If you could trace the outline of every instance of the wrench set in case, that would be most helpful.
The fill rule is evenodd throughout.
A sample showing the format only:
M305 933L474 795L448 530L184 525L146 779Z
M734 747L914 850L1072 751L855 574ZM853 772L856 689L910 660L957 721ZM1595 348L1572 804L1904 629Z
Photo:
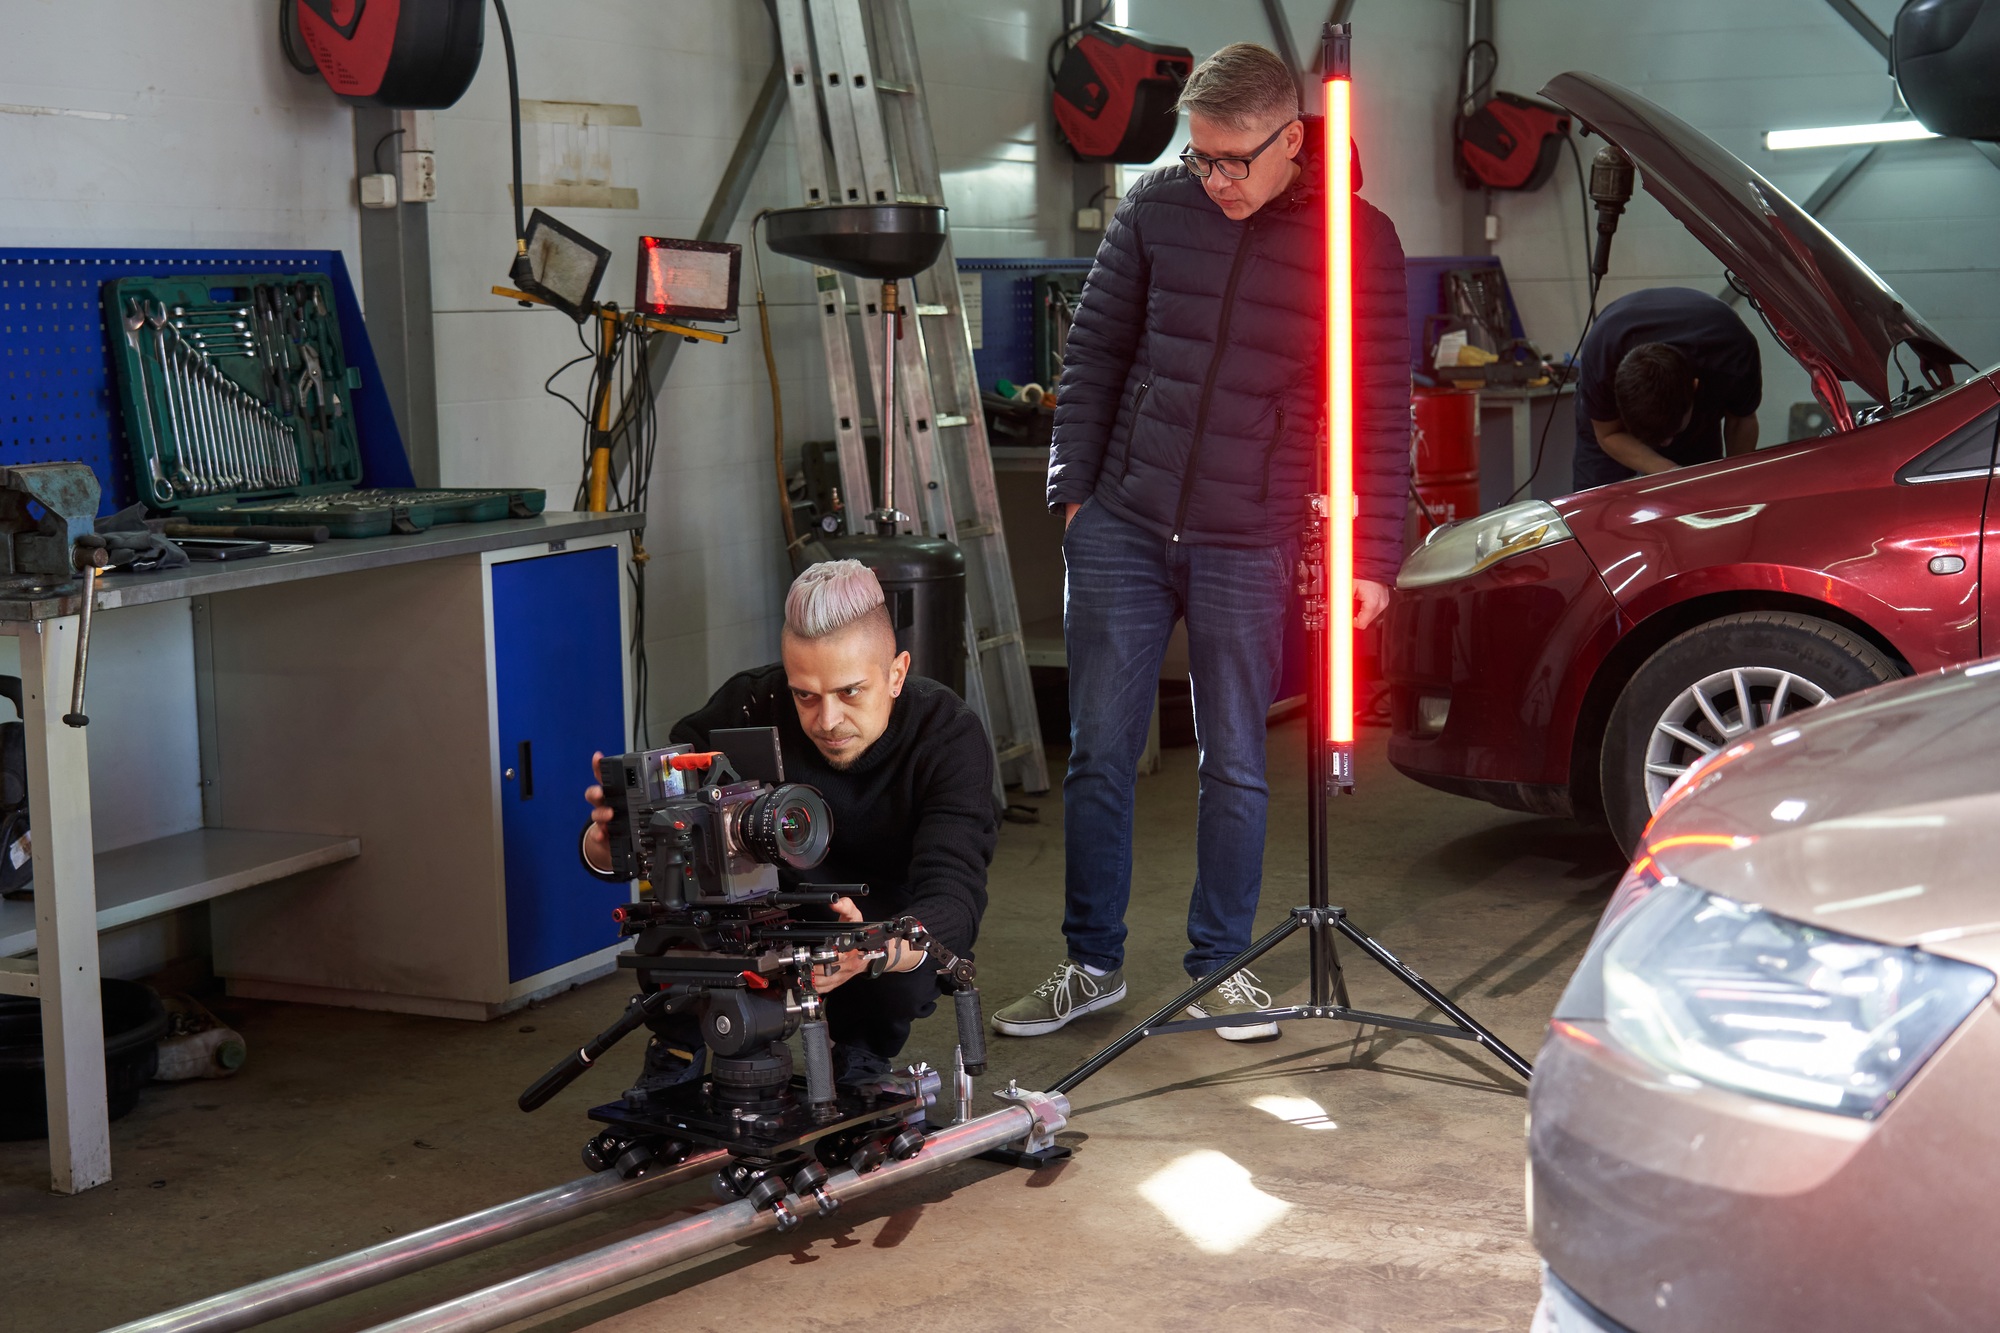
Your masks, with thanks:
M361 380L344 355L332 282L324 273L305 273L117 277L103 287L103 310L137 491L151 510L223 523L325 526L336 537L368 537L420 531L435 524L533 516L543 510L545 493L535 489L493 490L359 489L363 470L352 402Z

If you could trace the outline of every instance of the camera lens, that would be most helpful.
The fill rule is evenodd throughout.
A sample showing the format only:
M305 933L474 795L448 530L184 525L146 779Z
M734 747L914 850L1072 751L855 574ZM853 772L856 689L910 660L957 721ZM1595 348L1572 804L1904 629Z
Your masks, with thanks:
M739 841L761 862L803 870L817 866L828 851L832 828L831 812L817 790L801 784L783 784L761 794L743 807L738 824Z

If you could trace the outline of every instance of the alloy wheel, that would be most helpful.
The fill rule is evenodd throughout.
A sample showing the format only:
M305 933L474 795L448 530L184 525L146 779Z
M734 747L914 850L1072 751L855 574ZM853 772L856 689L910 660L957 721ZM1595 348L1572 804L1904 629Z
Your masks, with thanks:
M1645 759L1645 785L1649 809L1656 810L1672 783L1699 760L1721 749L1748 732L1799 710L1832 702L1833 694L1822 686L1792 672L1770 667L1740 667L1709 674L1676 696L1653 727Z

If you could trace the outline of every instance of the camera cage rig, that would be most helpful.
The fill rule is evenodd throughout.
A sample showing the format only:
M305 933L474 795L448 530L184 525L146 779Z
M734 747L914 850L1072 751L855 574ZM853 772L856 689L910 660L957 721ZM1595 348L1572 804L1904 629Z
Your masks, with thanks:
M669 1167L698 1149L724 1149L732 1159L717 1177L726 1192L783 1211L788 1194L832 1211L822 1187L831 1171L847 1167L859 1174L920 1151L943 1080L923 1064L849 1085L836 1081L832 1042L819 982L858 953L874 978L889 967L894 946L925 952L935 966L939 990L952 997L959 1036L955 1085L961 1122L969 1115L973 1077L986 1072L984 1025L972 961L943 946L915 916L863 922L798 919L793 912L866 897L865 885L809 884L783 888L778 867L801 873L818 865L830 846L832 815L815 788L784 781L774 729L748 728L715 734L721 749L701 752L682 744L602 760L613 872L638 882L636 901L613 910L622 935L635 943L617 962L634 973L639 990L616 1021L547 1072L519 1097L522 1111L535 1111L641 1026L690 1047L688 1078L595 1107L588 1116L605 1127L583 1148L592 1171L615 1167L627 1177ZM806 1069L795 1075L789 1040L797 1035ZM1033 1164L1068 1154L1045 1146Z

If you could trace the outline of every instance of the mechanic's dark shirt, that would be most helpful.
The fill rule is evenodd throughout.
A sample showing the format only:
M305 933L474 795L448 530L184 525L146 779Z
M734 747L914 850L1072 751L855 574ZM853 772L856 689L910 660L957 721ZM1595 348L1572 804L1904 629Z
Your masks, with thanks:
M670 740L707 750L713 729L774 726L779 730L786 781L808 783L825 797L834 819L830 850L820 866L803 873L780 869L784 883L867 884L870 894L856 904L869 921L914 915L953 952L970 952L987 902L986 875L998 840L998 812L993 795L991 747L977 715L948 687L923 677L908 676L884 733L845 770L830 765L802 730L781 663L733 675L702 707L675 724Z
M1753 416L1761 402L1761 370L1758 343L1735 312L1718 298L1684 287L1644 289L1619 298L1602 311L1583 343L1575 403L1576 437L1572 484L1578 491L1639 475L1602 451L1590 422L1620 419L1614 385L1616 370L1629 350L1656 341L1672 346L1690 358L1698 383L1692 417L1688 427L1658 451L1682 467L1723 457L1722 418Z

